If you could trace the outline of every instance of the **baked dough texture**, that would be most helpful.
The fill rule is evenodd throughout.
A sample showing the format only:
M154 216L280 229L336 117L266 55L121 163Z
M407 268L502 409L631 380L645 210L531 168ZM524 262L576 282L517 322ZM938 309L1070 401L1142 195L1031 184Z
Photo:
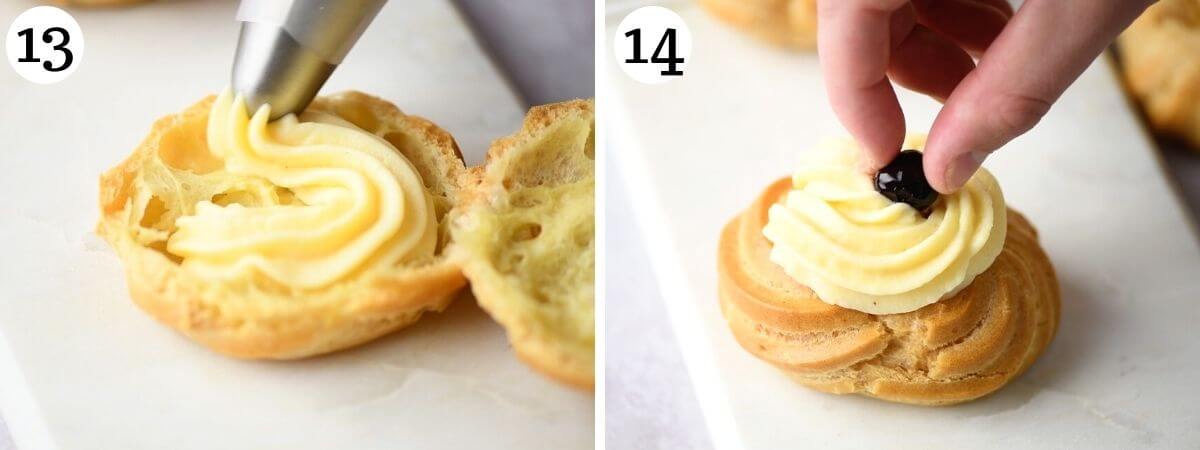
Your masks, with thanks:
M808 288L798 283L767 258L772 245L762 234L770 207L779 202L792 186L789 179L782 179L769 186L750 207L726 225L721 236L718 255L719 291L722 312L738 342L750 353L782 369L798 382L821 391L840 394L858 394L896 402L924 405L947 405L973 400L995 391L1026 370L1048 345L1056 332L1060 313L1059 290L1051 263L1037 242L1036 231L1024 217L1011 209L1007 211L1008 230L1002 251L989 268L977 276L972 283L953 296L911 312L898 314L869 314L823 302Z
M1184 139L1195 149L1200 150L1200 0L1161 0L1147 9L1118 39L1119 54L1126 87L1140 103L1152 127L1157 131Z
M797 49L813 49L816 45L817 23L816 0L699 0L700 4L716 17L737 28L771 44Z
M424 311L442 311L466 283L458 261L447 255L448 233L445 218L468 175L452 136L423 118L405 115L386 101L355 91L316 99L299 120L291 116L266 126L264 109L252 117L227 94L218 99L210 97L179 113L159 120L131 156L101 177L99 234L114 247L126 267L128 284L133 301L156 319L218 352L241 358L295 359L350 347L413 323Z
M594 386L594 133L594 101L577 100L531 108L520 131L495 141L489 150L486 165L474 171L475 181L455 211L451 229L456 250L463 252L464 269L479 304L505 329L517 355L528 364L559 381L588 390Z

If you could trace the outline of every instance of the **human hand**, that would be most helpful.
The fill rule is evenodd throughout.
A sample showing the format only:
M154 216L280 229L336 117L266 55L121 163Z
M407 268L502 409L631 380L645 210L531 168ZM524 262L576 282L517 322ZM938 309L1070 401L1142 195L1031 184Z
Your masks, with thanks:
M1126 26L1132 22L1154 0L1028 0L1015 13L1005 0L818 0L818 46L828 97L837 117L863 147L872 170L889 163L900 150L906 130L903 114L890 81L933 97L945 103L931 127L924 151L924 170L932 187L945 194L959 189L979 167L987 155L1034 126L1060 95Z

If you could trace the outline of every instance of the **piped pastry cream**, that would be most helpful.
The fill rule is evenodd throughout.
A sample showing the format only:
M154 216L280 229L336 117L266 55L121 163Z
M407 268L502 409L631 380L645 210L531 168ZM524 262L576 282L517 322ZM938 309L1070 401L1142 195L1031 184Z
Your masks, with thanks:
M433 203L415 167L383 139L331 114L314 111L268 123L269 106L264 105L250 117L243 99L227 90L217 98L208 117L207 138L212 154L224 162L223 183L264 184L274 188L239 190L237 197L219 197L229 203L219 204L210 199L197 202L192 212L175 220L176 229L167 242L167 251L182 258L182 266L206 278L229 279L261 275L284 285L305 289L323 287L363 270L376 269L407 261L432 257L437 243L437 225Z
M859 169L859 151L851 140L831 141L806 156L801 168L792 176L792 188L768 212L768 221L762 232L773 245L768 257L797 282L812 289L823 302L872 314L892 314L913 311L959 292L992 264L1004 246L1006 231L1006 206L998 184L992 175L982 168L955 194L941 196L927 218L909 205L888 200L874 189L871 179ZM910 137L904 148L923 148L924 137Z
M269 109L249 111L242 100L229 91L158 120L145 139L130 156L100 177L101 218L96 231L113 246L125 266L130 295L136 304L159 321L220 353L243 358L295 359L354 346L414 323L426 312L444 310L466 284L459 257L451 256L447 217L470 177L453 137L426 119L405 114L387 101L355 91L316 98L304 113L268 123Z

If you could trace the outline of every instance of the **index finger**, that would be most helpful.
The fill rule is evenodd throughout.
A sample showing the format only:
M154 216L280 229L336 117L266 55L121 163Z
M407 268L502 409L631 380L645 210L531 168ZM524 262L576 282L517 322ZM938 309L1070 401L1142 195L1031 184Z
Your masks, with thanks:
M903 142L905 131L904 118L894 90L887 76L894 30L898 27L901 35L907 34L902 25L893 28L893 18L905 19L903 14L893 14L902 8L910 8L908 0L818 0L818 50L827 93L831 105L838 118L864 149L872 169L883 167L895 156ZM907 27L911 28L913 20L909 15Z

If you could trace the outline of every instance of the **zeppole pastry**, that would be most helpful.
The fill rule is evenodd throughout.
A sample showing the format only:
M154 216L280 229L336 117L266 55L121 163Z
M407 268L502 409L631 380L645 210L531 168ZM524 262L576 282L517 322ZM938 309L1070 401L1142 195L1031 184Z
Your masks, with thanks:
M241 98L227 91L156 122L150 134L126 160L103 175L100 184L101 219L97 230L116 250L125 265L130 293L136 303L159 321L219 352L241 358L295 359L350 347L413 323L423 312L443 310L466 282L457 261L447 256L446 215L467 175L453 137L425 119L403 114L389 102L353 91L316 99L305 113L268 123L269 107L249 112Z
M53 3L64 6L106 7L113 6L119 6L130 5L140 3L145 3L152 0L54 0Z
M901 403L943 405L965 402L995 391L1027 369L1053 339L1059 320L1059 290L1051 263L1038 244L1036 231L1024 217L1007 207L996 180L983 168L958 193L940 197L908 194L929 189L920 168L920 158L906 173L881 171L874 182L857 169L859 152L852 142L835 142L811 154L794 177L773 182L752 205L725 226L718 246L719 294L723 313L738 342L749 352L783 370L800 383L823 392L864 395ZM905 148L923 148L923 138L911 137ZM912 184L915 177L922 187L892 186Z
M594 102L577 100L532 108L518 133L495 141L488 152L486 165L475 170L475 186L465 192L461 205L454 211L451 228L456 250L463 252L464 269L479 304L505 328L517 355L532 366L549 375L574 386L590 389L594 384L594 133Z
M815 49L817 28L816 0L699 0L700 4L716 17L758 38L776 45L800 49Z
M1162 0L1151 6L1118 38L1119 54L1126 87L1140 103L1154 130L1187 140L1196 149L1200 149L1200 0Z

